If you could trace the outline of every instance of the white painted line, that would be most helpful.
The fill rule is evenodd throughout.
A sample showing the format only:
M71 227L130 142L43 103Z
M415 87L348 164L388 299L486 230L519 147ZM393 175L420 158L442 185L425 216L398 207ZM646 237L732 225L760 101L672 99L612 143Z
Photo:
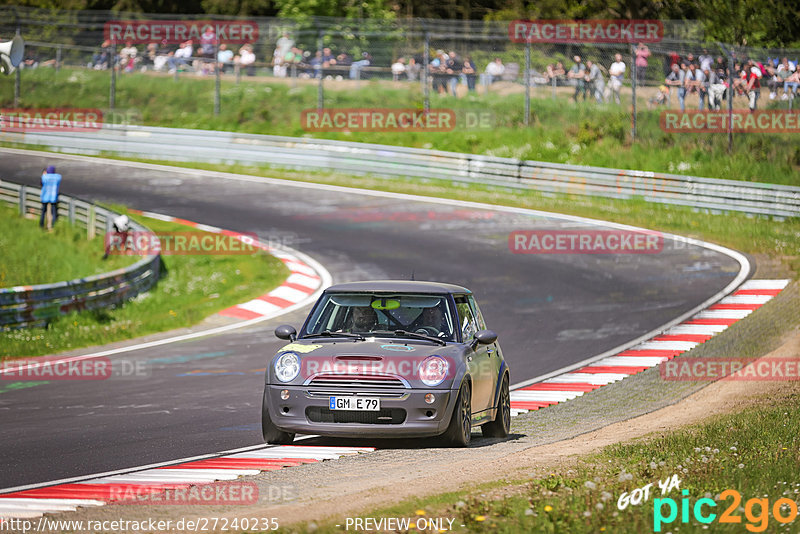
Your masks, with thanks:
M279 306L259 299L254 299L234 306L234 308L240 308L264 315L276 312L281 309Z
M343 455L333 453L310 453L312 452L304 453L298 452L290 453L261 451L253 451L232 455L231 458L268 459L285 459L292 458L322 460L337 459Z
M707 310L699 313L694 317L697 319L742 319L753 312L753 310Z
M538 391L516 390L510 393L510 397L511 401L549 401L564 402L575 398L584 394L582 392L577 392L571 391L567 392L557 391Z
M293 273L286 279L285 283L292 283L307 287L312 291L318 287L321 281L317 278L312 277L299 273Z
M669 329L664 332L664 335L714 335L727 329L728 325L679 325Z
M699 344L698 342L682 341L648 341L635 346L630 350L659 350L682 351L686 351L690 350Z
M524 409L511 407L511 413L512 417L514 417L518 415L527 413L530 411L526 409Z
M764 304L774 297L771 295L734 295L723 298L718 304Z
M669 360L669 358L665 356L640 357L636 356L613 356L596 362L592 365L605 366L628 366L632 367L643 366L655 366L665 361Z
M571 372L547 379L544 383L581 383L595 385L604 385L621 380L629 376L629 374L617 373L589 373Z
M791 280L785 279L759 279L757 280L750 280L744 283L739 289L751 289L782 290L789 284Z
M11 498L0 498L0 504L11 503L51 503L55 505L82 506L102 506L106 504L105 501L89 499L59 498L39 498L17 497Z
M303 300L308 299L308 293L303 292L289 287L284 286L280 286L268 293L269 296L281 298L289 301L294 303L299 302Z
M319 283L319 279L314 270L307 266L301 263L294 261L285 261L284 263L289 270L294 273L304 274L314 279Z

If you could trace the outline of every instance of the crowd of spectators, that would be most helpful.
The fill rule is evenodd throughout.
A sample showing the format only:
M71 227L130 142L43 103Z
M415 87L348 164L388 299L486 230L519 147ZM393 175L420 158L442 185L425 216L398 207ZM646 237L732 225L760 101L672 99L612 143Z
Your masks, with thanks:
M690 52L683 56L673 51L664 56L664 78L647 71L654 55L644 43L635 48L630 72L622 55L618 53L607 63L584 59L576 54L568 70L560 60L547 65L542 72L532 68L531 85L575 88L572 97L574 101L592 99L599 103L621 103L620 91L627 78L635 78L637 86L657 85L658 89L649 101L649 105L669 105L675 95L681 110L685 110L687 100L697 96L698 109L719 109L730 94L746 96L751 110L756 108L762 86L769 88L769 99L793 100L800 86L798 63L787 58L769 58L763 62L753 59L737 61L732 68L723 56L714 57L706 48L697 56ZM179 70L190 70L200 74L213 74L215 64L224 72L236 67L251 76L255 73L256 57L252 44L246 44L233 51L225 43L217 45L213 29L208 25L197 43L190 40L171 47L161 43L150 43L141 50L129 42L115 53L109 41L104 42L93 56L89 66L96 69L114 68L126 72L149 69L173 73ZM390 71L393 81L421 79L425 61L421 54L399 57L389 65L375 65L372 56L366 51L354 57L345 52L335 53L329 46L315 52L302 50L287 32L277 39L270 63L274 77L362 79L374 72ZM516 81L521 71L517 63L504 64L499 56L480 66L469 56L461 56L453 51L436 50L428 62L428 72L433 90L441 95L456 94L460 84L472 93L479 84L487 88L500 80Z

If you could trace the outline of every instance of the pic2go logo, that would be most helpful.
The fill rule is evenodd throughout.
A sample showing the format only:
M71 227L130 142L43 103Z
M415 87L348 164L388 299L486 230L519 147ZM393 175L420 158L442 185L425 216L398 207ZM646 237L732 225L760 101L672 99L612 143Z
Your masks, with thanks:
M747 521L745 528L751 532L764 532L769 525L770 510L775 520L782 524L792 523L798 517L798 506L793 500L784 497L775 501L770 509L770 503L768 498L751 498L745 503L744 514ZM680 507L681 523L685 524L690 522L690 512L694 519L700 523L707 524L714 522L718 515L710 510L717 507L717 502L709 498L700 498L692 506L688 497L688 490L684 489ZM672 523L677 519L679 508L675 500L671 498L655 498L653 502L654 511L653 526L654 532L661 532L663 525ZM729 488L719 495L722 502L732 497L732 501L719 517L718 522L730 524L742 524L742 517L734 513L739 509L742 499L740 492ZM666 517L664 514L666 506Z

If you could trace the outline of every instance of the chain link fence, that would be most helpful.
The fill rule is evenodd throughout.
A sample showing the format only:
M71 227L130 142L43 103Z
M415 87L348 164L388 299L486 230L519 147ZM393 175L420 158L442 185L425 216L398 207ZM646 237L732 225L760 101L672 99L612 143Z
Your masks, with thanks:
M214 114L224 105L220 93L220 79L246 83L282 82L296 87L302 84L317 86L317 108L335 106L335 92L359 89L371 82L409 91L409 101L421 109L439 108L474 94L494 101L512 97L522 102L508 117L499 118L507 123L528 124L542 101L615 109L631 123L624 135L635 142L641 121L658 121L657 114L643 112L673 110L728 110L753 107L753 97L746 83L747 60L752 58L763 71L755 107L792 110L800 82L800 50L754 49L704 42L700 23L663 21L664 37L657 43L512 43L507 22L436 20L356 20L315 18L299 21L271 18L251 18L258 29L258 37L247 43L215 41L211 52L196 41L189 45L159 42L109 42L105 25L110 21L142 20L169 21L176 16L0 7L0 40L10 39L18 29L26 41L25 58L16 73L15 108L25 90L25 73L33 69L52 69L55 73L66 67L103 71L109 74L109 110L126 103L116 101L116 80L121 76L162 76L179 81L191 77L216 78ZM182 21L211 21L210 15L181 16ZM235 21L234 17L214 16L214 21ZM702 76L693 73L706 67L711 70Z

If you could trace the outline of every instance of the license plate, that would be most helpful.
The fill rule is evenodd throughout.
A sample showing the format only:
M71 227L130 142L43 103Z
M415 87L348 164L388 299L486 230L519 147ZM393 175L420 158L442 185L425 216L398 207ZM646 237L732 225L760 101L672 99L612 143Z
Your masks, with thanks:
M380 411L380 398L352 397L329 397L329 408L332 410L370 411Z

